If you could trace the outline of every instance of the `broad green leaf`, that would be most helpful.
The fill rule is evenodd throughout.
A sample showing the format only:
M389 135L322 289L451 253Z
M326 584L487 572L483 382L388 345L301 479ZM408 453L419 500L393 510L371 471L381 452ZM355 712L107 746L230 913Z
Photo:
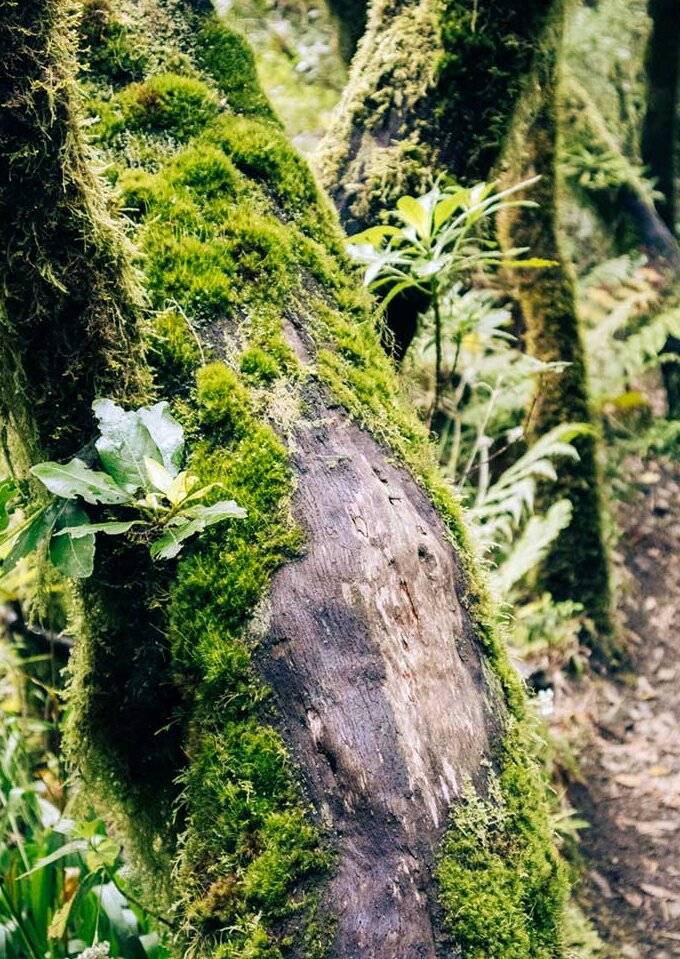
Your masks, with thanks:
M184 435L182 426L172 417L168 403L164 401L149 407L143 407L138 411L140 419L160 452L160 458L167 471L174 477L180 470L184 454Z
M7 478L0 481L0 533L8 527L9 523L10 515L7 509L8 505L15 496L17 491L16 485L12 479Z
M110 535L121 535L127 532L136 525L143 525L143 521L136 521L122 522L111 521L95 524L89 523L85 523L81 525L65 527L54 534L56 536L69 536L76 539L101 532Z
M469 191L466 189L460 189L450 195L447 195L437 203L433 214L434 230L436 232L447 222L453 213L469 200Z
M88 578L92 573L94 564L95 536L91 530L78 537L73 537L66 532L70 526L87 528L89 520L86 513L77 505L69 503L63 507L55 521L54 532L50 540L49 553L51 562L62 575L68 578ZM63 530L65 535L55 535Z
M397 227L386 225L377 225L369 228L359 233L353 235L349 238L351 246L367 244L373 247L379 247L385 237L399 236L401 232Z
M230 518L243 518L248 514L233 501L222 501L211 506L195 506L173 518L167 526L162 534L150 547L150 553L154 559L171 559L177 556L185 541L209 527Z
M144 463L149 478L154 488L162 493L169 498L169 492L173 483L173 475L167 470L163 464L149 457L145 457Z
M124 489L130 494L141 488L146 489L149 482L145 465L145 457L162 462L163 456L137 411L125 411L110 399L100 399L93 402L93 410L98 420L101 434L95 445L104 469Z
M107 473L91 470L80 458L75 458L65 465L53 462L40 463L32 467L30 472L37 477L50 492L59 497L66 499L74 499L79 496L88 503L118 504L129 502L130 496Z
M194 475L190 474L186 471L182 471L173 481L167 495L168 499L173 506L178 505L184 501L195 488L199 482L199 478ZM200 498L214 486L219 484L211 484L210 486L195 492L193 498L198 496Z
M111 869L115 866L121 853L121 844L112 839L107 835L96 834L90 841L90 845L85 855L85 860L89 870L94 873L101 868L105 867Z
M418 235L423 238L429 238L431 222L431 216L424 203L411 196L402 196L397 203L397 208L404 221L408 224L414 227Z

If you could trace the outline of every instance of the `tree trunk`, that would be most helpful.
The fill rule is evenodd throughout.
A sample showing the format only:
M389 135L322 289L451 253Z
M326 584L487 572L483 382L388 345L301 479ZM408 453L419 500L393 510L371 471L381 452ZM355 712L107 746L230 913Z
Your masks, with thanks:
M557 9L553 24L553 42L546 45L537 74L534 101L518 119L509 150L510 173L514 181L538 175L542 178L530 191L537 209L518 207L502 212L498 226L504 248L526 248L557 265L539 270L513 271L517 297L525 320L527 352L544 362L564 362L569 364L563 372L541 374L529 423L530 440L565 422L593 423L589 405L586 363L577 314L575 283L560 247L557 182L559 73L563 10ZM550 592L557 601L570 600L582 603L597 629L595 643L600 652L611 653L611 603L607 555L604 548L595 437L589 435L575 441L581 460L558 467L558 481L543 486L541 499L547 504L565 496L573 503L573 519L553 547L540 573L540 587Z
M371 6L366 30L352 64L350 80L337 111L336 122L321 147L318 164L322 180L334 200L345 228L352 234L373 223L404 194L424 188L441 170L465 183L488 179L500 157L515 107L530 75L553 1L503 3L498 0L450 0L439 6L428 0L382 0ZM394 336L394 352L398 359L402 357L415 334L418 313L427 308L427 301L404 297L393 300L388 313L388 324Z
M676 0L649 0L648 10L653 23L646 56L647 98L647 108L644 120L641 141L642 158L656 182L662 196L657 202L657 209L671 232L675 233L677 206L676 180L678 172L677 162L678 148L677 138L678 120L678 86L680 82L680 16Z
M588 190L586 199L592 203L597 213L614 233L618 252L627 252L633 247L643 250L661 274L668 272L671 283L680 275L680 246L648 196L649 190L640 180L634 168L626 161L616 137L612 135L588 93L574 77L564 77L560 92L560 124L565 144L584 145L593 156L603 156L604 162L611 162L611 156L617 157L622 170L629 165L629 173L615 188L598 191Z
M104 54L91 59L92 131L104 151L123 206L135 219L153 325L148 359L153 368L156 397L168 396L190 439L190 467L204 482L217 482L248 511L248 519L207 532L169 568L153 566L140 547L100 544L95 572L80 594L81 619L72 667L69 745L86 783L129 836L147 889L161 875L182 937L177 953L216 957L418 959L457 955L509 957L558 957L563 878L552 849L542 785L529 756L522 693L497 636L456 503L438 477L423 430L398 399L397 380L376 339L371 311L343 257L341 234L308 169L287 142L257 86L251 53L242 40L209 14L195 15L173 0L147 2L119 21L115 9L104 8L103 48L114 35L118 61L122 43L154 69L140 82L113 82ZM85 161L68 85L62 83L64 32L61 0L32 0L18 5L1 2L3 69L29 37L33 68L3 76L3 103L17 106L2 118L2 200L13 224L23 190L38 192L39 165L11 166L29 141L34 157ZM83 250L80 232L99 229L103 214L86 200L93 180L54 176L55 202L25 212L45 261L55 254L39 242L47 223L63 237L64 257ZM110 380L89 375L107 362L108 344L82 358L75 340L77 399L56 364L42 384L56 404L49 422L34 412L40 451L52 451L50 430L64 427L72 414L86 423L91 395L114 391ZM34 337L33 286L45 273L11 257L2 261L3 311L24 318L23 336ZM95 296L111 267L94 257L92 285L68 312L74 325L107 315ZM45 84L56 107L46 120L34 111L29 93ZM58 454L67 455L91 435L88 427L64 439ZM46 337L60 318L57 301L41 320ZM148 383L140 357L131 355L132 382ZM20 376L29 379L29 352L15 360ZM125 271L120 246L111 239L111 261ZM71 153L53 150L67 132ZM15 354L5 338L3 361Z

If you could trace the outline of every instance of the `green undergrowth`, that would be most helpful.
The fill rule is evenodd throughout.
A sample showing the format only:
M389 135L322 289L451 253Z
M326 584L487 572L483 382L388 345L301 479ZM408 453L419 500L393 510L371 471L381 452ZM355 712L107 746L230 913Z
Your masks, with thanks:
M187 760L168 762L177 776L174 894L191 954L229 959L279 959L287 955L321 958L329 931L318 914L318 882L330 867L330 856L310 814L279 732L270 696L254 673L246 630L276 570L303 548L302 536L289 517L293 484L285 438L301 413L304 385L310 380L324 383L335 402L375 435L422 484L440 512L465 569L468 603L489 665L503 691L514 725L524 724L524 700L520 682L509 664L456 499L438 473L424 428L399 397L397 376L381 347L370 302L344 253L342 236L309 171L262 104L254 78L240 68L243 41L210 17L196 32L209 30L211 42L178 72L167 68L172 57L149 51L150 74L116 87L89 79L91 134L108 157L109 174L139 253L153 319L150 353L159 390L171 397L191 447L190 467L203 483L221 482L218 498L233 497L249 517L206 533L178 564L176 574L163 593L160 633L165 636L163 677L169 677L178 702L170 712L168 747L180 747ZM465 868L469 842L455 815L439 869L444 905L460 942L475 942L471 925L497 922L493 889L502 897L516 930L537 945L527 956L546 957L527 929L529 912L545 911L541 934L547 940L558 909L557 881L547 882L552 842L542 817L541 779L510 736L499 761L499 794L458 809L474 808L484 830L487 867ZM287 322L300 329L307 355L300 360L283 335ZM498 959L513 959L520 954L498 932ZM511 884L512 869L537 869L535 880ZM148 150L149 137L168 137L172 150ZM505 817L502 829L487 822L497 804ZM128 23L129 32L153 30L139 20ZM456 921L460 911L471 915L466 928ZM127 789L120 772L117 790Z

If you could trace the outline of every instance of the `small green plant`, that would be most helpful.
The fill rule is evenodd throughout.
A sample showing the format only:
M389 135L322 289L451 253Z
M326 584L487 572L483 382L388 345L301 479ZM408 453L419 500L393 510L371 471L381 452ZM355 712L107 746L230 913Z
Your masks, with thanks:
M57 756L35 745L48 740L55 730L52 725L27 716L7 715L7 701L0 722L0 955L5 959L31 959L108 956L129 959L166 959L170 953L153 927L154 923L128 886L121 844L107 833L104 823L96 817L72 818L69 812L69 789L61 778ZM169 924L164 917L156 917L159 924Z
M0 553L4 555L3 572L8 573L21 559L45 548L51 562L63 576L86 579L93 571L96 534L125 535L134 542L146 544L154 560L167 560L176 557L186 541L216 523L247 515L233 500L222 500L207 506L205 500L220 483L200 487L198 478L182 468L185 453L184 432L164 402L127 412L109 399L97 399L92 406L101 432L94 445L102 470L93 469L77 456L65 464L46 462L33 466L30 471L53 496L34 509L22 501L16 482L9 479L0 482ZM93 522L84 504L103 508Z
M441 187L437 182L429 192L419 197L403 196L398 200L395 214L403 225L376 225L352 237L347 249L354 260L365 265L364 284L373 291L388 290L382 302L384 307L397 295L408 289L417 289L427 296L434 316L435 368L435 393L430 420L437 414L443 389L442 366L442 295L457 279L484 268L503 266L540 267L549 265L548 261L525 258L518 260L527 250L517 249L505 252L499 250L495 241L480 235L480 227L502 210L515 206L536 207L534 201L509 199L536 182L536 177L497 192L497 183L479 183L469 189L456 185Z

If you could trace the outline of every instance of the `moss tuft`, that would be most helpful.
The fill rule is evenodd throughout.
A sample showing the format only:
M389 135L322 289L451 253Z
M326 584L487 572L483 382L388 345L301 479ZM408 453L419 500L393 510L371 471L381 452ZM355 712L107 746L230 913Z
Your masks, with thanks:
M560 953L562 915L567 889L566 872L553 851L551 830L546 811L545 793L546 785L530 758L531 746L525 729L516 726L507 733L503 746L500 775L490 774L488 798L481 798L469 783L459 804L455 807L437 871L440 888L440 898L456 943L466 959L487 959L490 955L509 959L551 959Z
M216 96L210 88L196 78L175 73L166 73L150 77L145 82L130 84L110 100L99 103L100 120L97 129L97 134L103 142L111 141L125 130L172 133L178 139L185 140L202 129L208 119L216 115L219 109Z
M248 116L254 116L277 123L275 115L259 84L252 50L241 36L217 19L210 19L203 26L198 35L196 46L198 62L212 77L219 90L226 98L230 107L234 112Z
M276 359L259 347L253 347L242 354L240 360L240 366L241 372L245 374L253 380L265 383L270 383L278 377L281 371Z

